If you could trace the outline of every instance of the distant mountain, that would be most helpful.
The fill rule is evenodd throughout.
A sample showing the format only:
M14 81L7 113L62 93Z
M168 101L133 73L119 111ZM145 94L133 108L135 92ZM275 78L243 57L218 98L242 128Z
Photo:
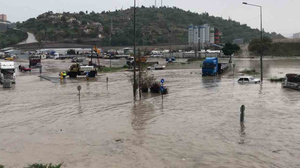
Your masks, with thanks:
M40 15L36 18L32 18L22 23L17 23L17 28L34 33L39 41L56 41L75 42L82 43L96 41L105 46L109 45L118 46L124 46L133 45L133 8L124 10L120 10L97 13L88 11L76 13L54 13L50 11ZM218 28L223 34L221 42L231 42L237 38L243 38L247 42L254 38L260 37L260 31L257 29L252 29L248 26L232 20L219 17L211 16L207 13L200 14L187 11L174 7L173 8L165 7L157 8L153 7L147 8L143 6L136 9L136 29L137 45L151 45L172 43L173 44L187 44L188 38L188 26L192 24L195 25L201 25L207 23L214 27ZM278 39L285 38L281 35L274 32L264 34L272 38Z

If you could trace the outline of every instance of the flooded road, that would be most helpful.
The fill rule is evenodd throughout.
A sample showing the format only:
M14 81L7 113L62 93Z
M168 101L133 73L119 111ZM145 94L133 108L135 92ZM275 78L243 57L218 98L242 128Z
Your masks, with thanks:
M16 85L10 89L4 89L0 86L0 163L7 167L19 168L31 163L63 163L64 167L76 168L89 167L93 168L104 167L120 167L124 168L141 167L149 168L154 167L258 167L268 168L291 167L300 167L300 95L298 91L281 88L281 83L271 83L265 80L263 85L249 84L239 85L234 78L228 75L216 77L201 77L201 69L192 69L199 64L192 63L181 69L172 69L161 71L153 71L154 76L159 80L164 77L166 85L169 89L169 94L163 97L155 94L142 94L142 100L133 102L132 87L128 79L129 72L123 72L100 74L96 79L87 81L83 78L73 80L67 79L64 83L54 82L38 78L39 70L34 70L30 73L17 74ZM288 72L299 72L299 59L270 59L265 61L266 71L266 77L276 76L281 77ZM59 69L67 68L70 63L62 62L58 65L49 60L44 66L43 73L56 79ZM259 60L240 59L235 61L237 72L246 68L255 68L259 73ZM244 127L241 127L239 120L239 111L241 104L246 106ZM82 85L81 100L79 103L77 85ZM108 88L106 82L106 76L109 80Z

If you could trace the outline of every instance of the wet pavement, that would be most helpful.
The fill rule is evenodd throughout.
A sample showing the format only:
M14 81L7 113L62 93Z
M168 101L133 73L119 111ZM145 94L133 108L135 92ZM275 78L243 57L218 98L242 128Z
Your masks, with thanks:
M162 97L158 94L142 94L142 100L133 102L132 87L129 78L130 72L123 72L100 74L97 78L86 81L84 77L72 80L67 79L62 83L45 80L38 77L39 73L37 69L30 72L17 74L16 85L10 89L4 89L0 86L0 163L7 167L14 167L19 168L31 163L63 163L64 167L80 168L85 167L97 168L102 167L146 167L261 167L300 167L300 96L299 91L281 88L281 83L271 83L266 79L262 85L256 84L238 84L231 75L231 71L222 76L214 77L202 77L198 62L187 64L181 64L181 69L170 68L162 71L153 71L154 76L159 80L164 77L166 85L169 89L169 94ZM264 61L266 78L274 76L283 77L285 73L299 72L299 59L275 59L269 58ZM43 64L43 75L57 79L59 71L67 68L71 63L67 61L46 60ZM237 59L235 63L237 72L246 68L254 68L259 72L259 59ZM240 126L239 117L241 104L246 106L244 127ZM82 85L81 98L79 102L77 86ZM107 87L106 76L109 80ZM17 63L26 64L26 61Z

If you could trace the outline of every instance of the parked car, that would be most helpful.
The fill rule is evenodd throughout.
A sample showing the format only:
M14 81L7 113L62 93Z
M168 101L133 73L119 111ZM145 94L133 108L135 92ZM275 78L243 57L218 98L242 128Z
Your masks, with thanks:
M259 83L260 83L260 79L257 79L251 76L241 76L243 77L239 77L238 82L239 83L243 83L241 84L248 83L256 83L254 84Z
M149 70L161 70L165 69L165 65L164 65L155 64L146 68Z
M151 57L155 57L160 58L164 57L164 55L160 54L152 54Z

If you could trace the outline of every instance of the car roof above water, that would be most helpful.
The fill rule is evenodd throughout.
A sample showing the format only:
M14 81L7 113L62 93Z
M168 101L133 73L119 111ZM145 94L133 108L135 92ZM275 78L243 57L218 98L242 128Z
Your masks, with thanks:
M252 76L241 76L238 78L255 78Z

